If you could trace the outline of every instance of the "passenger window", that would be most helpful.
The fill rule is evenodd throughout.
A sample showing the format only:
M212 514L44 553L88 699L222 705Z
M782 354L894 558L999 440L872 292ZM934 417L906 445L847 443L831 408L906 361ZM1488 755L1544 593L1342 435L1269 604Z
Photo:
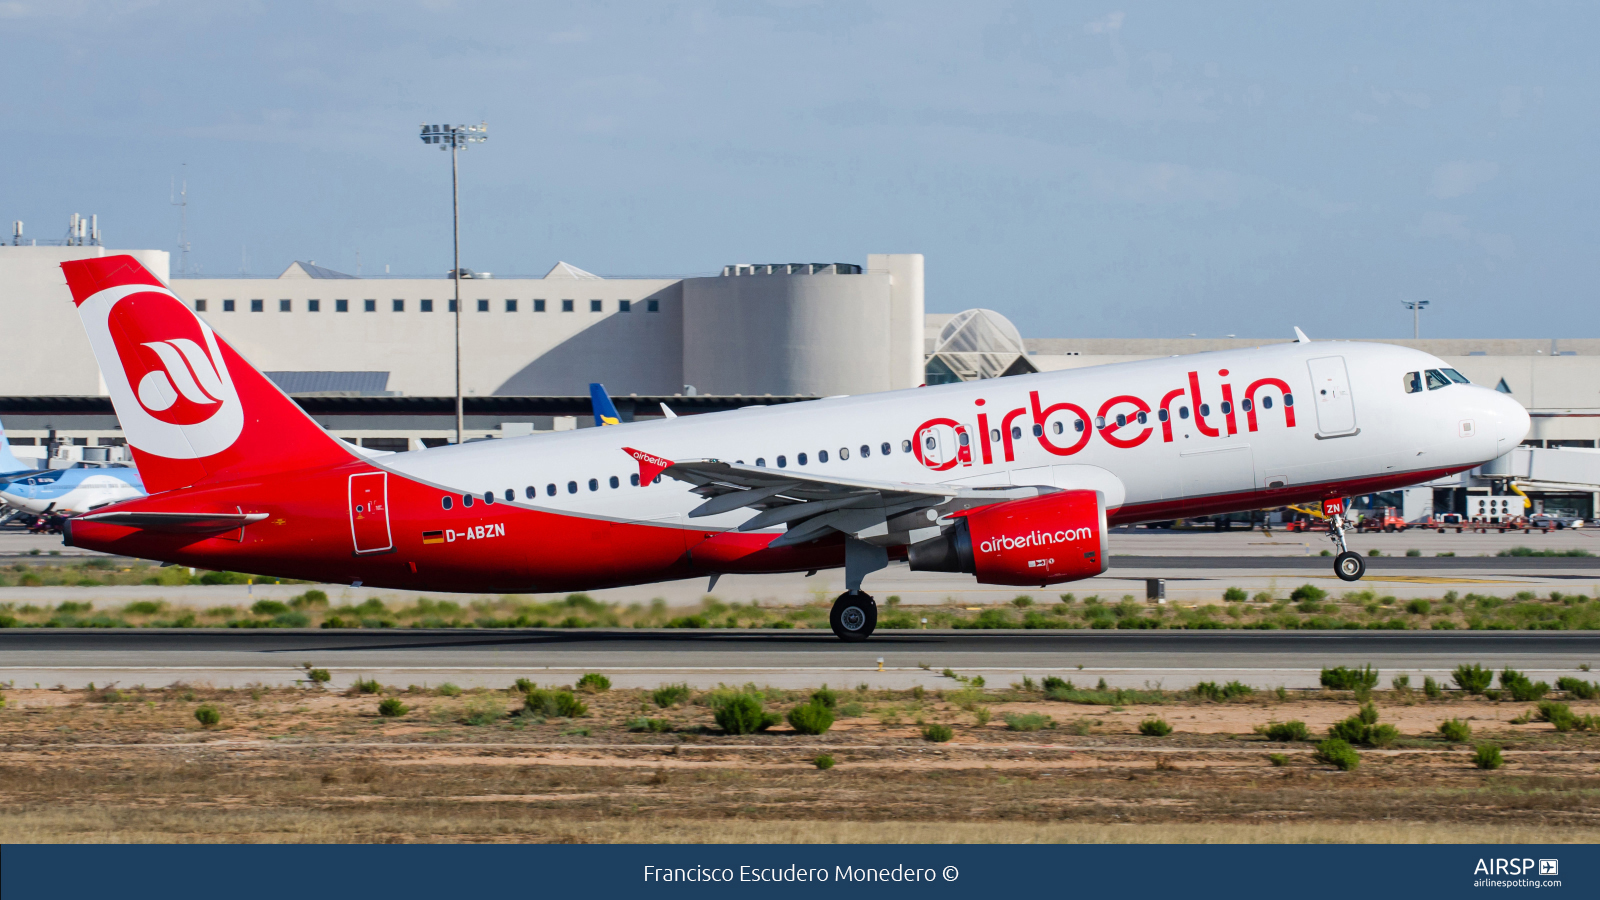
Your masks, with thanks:
M464 507L469 508L474 504L474 497L469 494L464 494L462 497L462 503Z
M1064 431L1063 422L1057 421L1051 424L1055 434L1062 434Z
M1242 400L1240 404L1241 409L1246 412L1250 412L1252 408L1252 401L1247 398Z
M441 498L442 508L445 510L450 510L453 505L453 500L451 496L446 495Z
M1096 429L1104 429L1106 426L1106 420L1102 415L1094 419Z
M970 438L968 434L964 432L960 432L957 436L959 446L968 446L970 442Z
M553 483L547 484L546 492L548 496L555 496L557 493L557 486Z
M1427 383L1428 390L1432 391L1445 387L1450 386L1451 382L1441 371L1431 369L1426 371Z
M1273 407L1273 400L1271 396L1264 396L1261 402L1264 409L1269 410Z
M1080 433L1085 430L1085 424L1083 420L1079 419L1074 419L1074 425L1075 431Z
M567 489L569 494L573 494L577 493L578 487L576 481L569 481L567 485Z
M630 476L630 485L637 487L640 483L638 474L636 472Z
M1470 384L1470 381L1463 375L1456 370L1452 369L1442 369L1443 373L1449 377L1454 382L1462 384Z
M1141 425L1147 424L1148 418L1147 413L1140 411L1136 416L1137 422Z
M926 449L931 450L936 449L936 440L931 434L925 438L925 443Z
M806 465L808 461L807 454L802 452L797 455L798 464L802 466Z
M1032 433L1034 437L1039 437L1043 436L1043 425L1035 423L1032 427Z
M1422 390L1420 372L1412 372L1403 374L1403 384L1405 393L1416 393Z
M757 458L755 462L756 467L766 467L766 463L764 458Z
M1022 436L1022 429L1018 426L1012 426L1011 431L1012 440L1019 440Z
M1210 415L1210 411L1209 404L1202 403L1199 407L1199 414L1202 418Z
M1158 420L1164 423L1169 421L1170 416L1168 409L1163 408L1158 411L1157 416Z
M504 499L508 502L514 501L515 495L514 489L506 489L504 492Z
M484 498L485 503L492 505L495 501L495 497L494 492L490 491L485 493Z
M990 429L990 439L991 443L997 443L1001 441L1001 432L997 429Z
M591 478L588 482L588 487L590 491L597 491L599 486L598 479Z
M819 463L824 463L828 462L828 453L825 449L818 452L818 459ZM847 451L841 451L843 452L847 454Z
M611 476L609 479L609 486L613 489L619 488L620 484L620 479L616 476Z
M912 442L908 439L902 441L902 451L908 453L912 451ZM886 441L883 448L886 455L888 452L888 445Z
M1188 407L1184 406L1179 406L1179 417L1186 420L1189 416L1189 411Z
M525 488L525 497L530 500L535 498L537 495L537 490L535 486L530 485Z
M848 460L850 453L849 448L845 447L841 447L839 450L839 458L842 460Z
M1228 401L1223 401L1221 405L1221 411L1224 415L1231 414L1232 410L1232 404Z
M781 468L785 468L787 461L785 455L779 455L776 459L777 467Z
M1117 414L1116 420L1118 427L1126 426L1127 422L1126 414Z
M871 450L870 445L861 445L860 450L860 455L864 458L869 458L871 454Z

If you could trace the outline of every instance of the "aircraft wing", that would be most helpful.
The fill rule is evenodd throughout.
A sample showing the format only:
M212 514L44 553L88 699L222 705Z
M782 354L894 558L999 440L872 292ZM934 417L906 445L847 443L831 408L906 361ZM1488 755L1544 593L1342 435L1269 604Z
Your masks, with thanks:
M78 517L82 520L101 522L152 531L175 533L211 533L234 530L268 518L267 513L233 513L143 512L127 511L120 512L88 513Z
M656 463L669 463L656 471L663 475L693 485L692 490L707 499L688 514L692 519L747 508L758 512L738 527L741 532L787 525L787 532L772 543L774 547L803 543L837 532L865 539L880 538L889 543L906 543L910 531L936 527L935 520L954 511L1052 490L1034 487L976 488L927 483L883 482L825 476L814 473L756 467L710 459L675 461L653 458Z

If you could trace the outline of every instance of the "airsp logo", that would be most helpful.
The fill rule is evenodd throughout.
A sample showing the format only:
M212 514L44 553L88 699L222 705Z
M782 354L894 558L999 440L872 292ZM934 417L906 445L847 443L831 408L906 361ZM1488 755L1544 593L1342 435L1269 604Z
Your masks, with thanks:
M213 332L170 292L147 285L129 285L101 290L78 307L129 443L143 452L174 459L206 458L230 447L243 429L243 410Z

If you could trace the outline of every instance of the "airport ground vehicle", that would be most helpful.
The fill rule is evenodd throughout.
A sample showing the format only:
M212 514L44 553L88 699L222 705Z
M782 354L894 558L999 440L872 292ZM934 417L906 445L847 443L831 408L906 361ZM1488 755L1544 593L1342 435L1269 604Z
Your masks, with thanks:
M1409 526L1395 507L1383 507L1374 510L1359 521L1357 528L1359 532L1379 531L1389 533L1404 531Z
M1521 442L1529 427L1528 413L1508 395L1473 385L1429 354L1391 345L1298 340L1262 347L589 429L370 457L328 434L130 256L63 262L67 281L149 496L69 519L64 540L71 545L188 565L354 584L441 591L554 592L724 574L844 567L847 591L835 601L830 622L841 639L864 639L876 627L876 604L861 588L868 574L902 558L914 569L971 573L982 583L1039 586L1092 577L1107 569L1107 526L1320 501L1332 521L1336 574L1356 581L1366 563L1345 545L1342 497L1423 482L1492 460ZM1409 391L1425 371L1429 390Z

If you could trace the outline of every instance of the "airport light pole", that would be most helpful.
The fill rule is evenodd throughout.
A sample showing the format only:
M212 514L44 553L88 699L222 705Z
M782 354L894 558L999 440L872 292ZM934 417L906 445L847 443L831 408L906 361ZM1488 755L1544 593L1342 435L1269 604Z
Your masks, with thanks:
M455 373L455 402L457 445L464 443L464 407L461 377L461 315L462 307L460 287L461 273L459 250L459 206L458 153L473 143L481 143L487 140L487 123L476 126L422 124L420 137L423 142L451 152L452 164L453 258L452 278L454 286Z
M1420 311L1428 306L1431 301L1425 300L1419 301L1402 301L1403 306L1413 312L1414 320L1414 339L1420 339Z

